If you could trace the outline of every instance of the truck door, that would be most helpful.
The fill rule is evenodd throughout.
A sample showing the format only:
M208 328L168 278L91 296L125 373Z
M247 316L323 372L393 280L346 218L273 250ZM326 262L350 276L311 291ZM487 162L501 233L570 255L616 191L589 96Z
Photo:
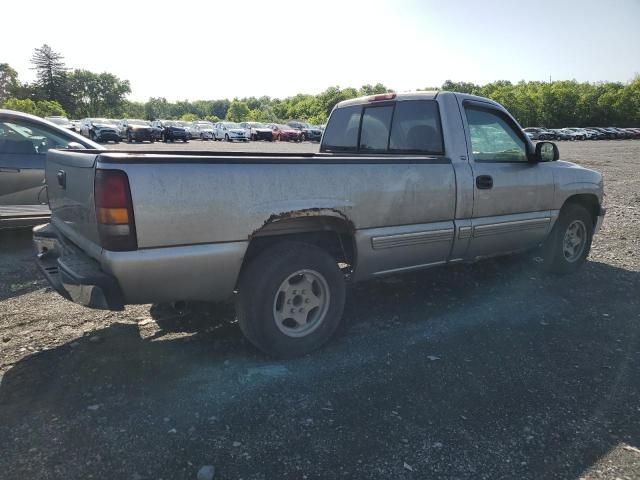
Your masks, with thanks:
M358 256L362 261L356 270L356 279L412 270L446 263L450 254L455 230L456 180L451 160L445 156L438 105L434 100L411 100L392 102L374 100L367 105L342 108L333 113L325 135L325 147L333 143L337 150L357 150L361 155L357 172L345 170L345 177L357 179L369 186L366 197L356 203L366 205L367 213L360 223L373 227L360 229L356 234Z
M543 241L550 227L554 187L552 171L550 163L533 163L528 160L527 152L530 147L525 135L514 120L504 111L486 102L463 100L461 107L467 136L468 154L474 178L474 201L471 228L471 239L467 255L470 259L515 251L534 246Z
M8 120L0 122L0 205L39 205L46 202L44 175L44 169L47 149L60 143L59 139L55 137L49 137L41 130L27 123L23 123L19 120Z

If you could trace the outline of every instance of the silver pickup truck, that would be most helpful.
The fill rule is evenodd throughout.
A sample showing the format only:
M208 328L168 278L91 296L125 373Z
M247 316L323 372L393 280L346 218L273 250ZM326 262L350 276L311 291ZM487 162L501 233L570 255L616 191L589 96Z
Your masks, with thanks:
M559 159L558 148L550 142L532 143L512 116L501 105L480 97L447 92L378 95L340 102L332 112L318 154L194 153L82 151L49 151L46 172L52 221L33 230L38 263L53 287L66 298L89 307L118 310L129 304L198 300L216 302L235 296L240 327L249 340L267 353L283 357L301 355L319 347L333 334L342 317L346 282L511 253L541 246L546 269L556 272L571 273L583 263L604 216L602 175Z

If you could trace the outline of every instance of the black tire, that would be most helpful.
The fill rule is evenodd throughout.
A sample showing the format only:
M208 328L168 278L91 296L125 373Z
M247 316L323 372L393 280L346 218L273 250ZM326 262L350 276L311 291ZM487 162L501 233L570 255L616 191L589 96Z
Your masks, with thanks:
M225 138L224 136L226 142L230 142L231 141L229 135L227 134L225 134Z
M189 140L185 137L184 139L183 137L183 143L187 143L188 141Z
M560 274L566 274L574 272L584 263L589 253L592 241L594 226L594 220L588 210L580 204L570 203L562 207L559 217L549 236L543 244L543 249L544 267L547 271ZM567 257L565 250L565 243L569 228L577 222L584 230L584 243L580 248L580 253L573 258L571 256Z
M132 136L130 132L128 132L127 135L127 143L132 143L133 141L133 140Z
M307 135L303 133L300 138L302 142L306 141L307 140L306 136Z
M291 358L307 354L322 346L333 335L340 323L343 311L345 298L345 279L337 264L336 260L325 251L311 244L287 241L265 250L247 264L241 272L236 300L236 310L241 330L250 342L269 355L281 358ZM325 309L312 330L300 336L294 336L285 333L276 321L277 301L285 301L280 289L290 276L304 269L318 275L324 280L324 287L328 293L325 297L327 302L306 314L311 315L317 309Z

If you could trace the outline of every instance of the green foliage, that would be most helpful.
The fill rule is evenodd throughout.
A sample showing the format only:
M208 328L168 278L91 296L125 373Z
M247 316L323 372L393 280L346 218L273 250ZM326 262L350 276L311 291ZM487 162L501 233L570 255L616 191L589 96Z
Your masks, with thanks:
M2 105L2 107L11 110L20 111L26 113L43 117L46 116L67 116L67 114L61 105L55 101L42 100L34 101L30 99L24 99L8 98Z
M67 114L61 105L57 101L49 100L41 100L36 102L36 115L44 117L45 116L67 116Z
M220 120L220 118L215 115L206 115L203 119L212 123L218 123Z
M482 86L466 82L453 82L448 80L443 84L442 89L484 96L500 103L524 126L541 126L551 128L572 126L576 127L595 126L633 126L640 125L640 75L627 84L613 82L593 83L580 83L575 80L547 82L532 81L528 82L522 81L516 84L506 81L497 81Z
M30 99L26 99L8 98L3 104L3 108L22 112L34 115L38 114L37 113L36 103Z
M74 116L78 118L93 116L100 117L119 117L124 116L125 106L125 96L131 92L129 81L120 79L111 73L96 73L86 70L75 70L67 76L67 86L70 99L69 103L70 109Z
M7 63L0 63L0 103L11 97L15 96L17 89L19 85L17 72Z
M226 119L233 122L241 122L247 120L249 113L249 108L246 102L235 99L231 102L227 112Z
M198 120L198 118L195 114L191 113L184 113L180 118L180 120L189 122L193 122L197 120Z

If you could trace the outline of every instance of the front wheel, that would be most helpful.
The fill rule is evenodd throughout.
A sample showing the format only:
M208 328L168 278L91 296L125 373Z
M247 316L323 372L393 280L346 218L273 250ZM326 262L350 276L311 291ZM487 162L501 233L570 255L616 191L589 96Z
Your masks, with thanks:
M228 134L227 135L226 133L224 138L226 142L229 142L230 140L230 138Z
M586 207L576 204L567 204L562 209L553 229L543 246L544 269L548 271L562 274L575 272L585 261L591 248L594 226L593 219Z
M240 328L251 343L268 354L282 358L289 358L307 354L323 345L333 335L341 320L345 298L345 279L335 259L325 251L313 245L299 242L284 242L262 252L245 267L240 276L236 306Z

